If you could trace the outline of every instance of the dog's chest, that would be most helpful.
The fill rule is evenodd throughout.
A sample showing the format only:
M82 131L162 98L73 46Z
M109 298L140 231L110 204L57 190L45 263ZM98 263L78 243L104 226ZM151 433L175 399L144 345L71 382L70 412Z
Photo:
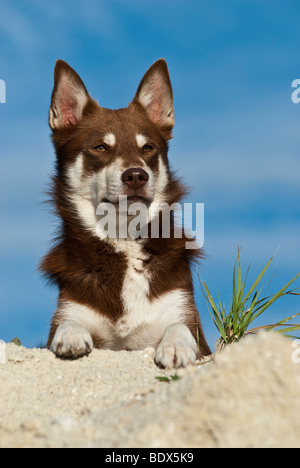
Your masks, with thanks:
M126 251L122 249L126 256L127 265L121 291L121 300L123 307L123 313L121 318L116 322L110 330L113 334L114 346L122 348L137 349L146 347L144 345L155 346L160 341L165 330L170 324L183 320L187 307L188 298L186 293L179 289L172 290L172 285L170 285L170 291L157 298L151 298L150 289L150 283L153 279L147 265L149 258L137 242L128 242Z
M121 291L121 300L124 311L122 318L116 323L116 332L121 336L127 336L131 331L142 323L148 323L154 319L155 311L151 300L150 299L150 286L151 276L147 269L146 262L149 258L142 250L139 245L132 243L128 243L128 250L125 251L127 265Z
M157 276L153 277L148 268L148 262L149 258L137 244L127 243L121 250L119 244L117 252L125 253L126 261L125 274L119 292L115 287L115 292L119 295L123 310L119 320L114 320L88 306L69 301L62 303L59 312L60 321L72 320L80 324L91 333L96 342L101 343L99 347L106 349L120 350L124 349L133 350L139 350L149 347L156 347L161 340L168 326L179 322L183 322L189 310L190 296L188 292L178 288L174 289L174 285L170 284L170 290L158 297L152 298L150 283L157 280Z

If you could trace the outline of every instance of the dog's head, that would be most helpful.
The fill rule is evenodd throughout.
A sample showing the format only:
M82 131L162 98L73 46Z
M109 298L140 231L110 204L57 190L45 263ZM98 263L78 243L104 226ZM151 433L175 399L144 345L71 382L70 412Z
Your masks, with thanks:
M76 72L66 63L60 60L55 65L55 82L49 116L49 121L57 154L57 181L76 207L79 216L85 226L93 228L96 223L96 208L102 202L118 203L120 196L126 195L129 202L144 202L148 207L153 203L173 202L178 196L174 194L178 188L170 172L167 156L168 144L174 124L173 94L166 61L162 59L154 63L143 77L133 100L126 109L112 110L103 108L90 97L84 84Z

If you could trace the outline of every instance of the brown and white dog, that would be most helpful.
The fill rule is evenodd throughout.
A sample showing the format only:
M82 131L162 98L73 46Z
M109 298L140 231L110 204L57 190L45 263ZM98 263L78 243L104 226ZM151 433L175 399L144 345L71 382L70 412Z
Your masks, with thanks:
M117 350L140 350L150 346L156 349L155 361L157 365L168 368L187 366L201 356L210 354L194 301L191 262L201 256L201 249L185 249L185 236L165 238L161 235L155 238L102 238L97 229L97 207L102 201L118 207L120 196L127 196L129 204L141 201L149 210L153 204L178 202L186 191L170 170L167 156L168 144L174 124L173 94L166 62L162 59L154 63L145 75L132 102L125 109L111 110L101 107L90 97L82 80L68 64L60 60L56 62L54 87L49 117L49 122L57 155L55 175L53 179L52 198L61 221L61 231L53 248L43 261L40 268L44 275L60 289L58 308L53 318L47 346L58 356L76 358L90 353L93 348Z

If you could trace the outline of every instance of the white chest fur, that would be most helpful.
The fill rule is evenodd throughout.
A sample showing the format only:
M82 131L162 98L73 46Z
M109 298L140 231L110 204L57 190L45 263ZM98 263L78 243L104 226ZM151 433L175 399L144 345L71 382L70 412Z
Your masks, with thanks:
M116 249L126 254L127 260L127 269L121 292L121 296L125 313L117 322L113 322L88 307L70 302L61 303L59 312L60 320L73 320L80 324L92 334L100 338L103 343L103 347L109 349L143 349L150 346L156 347L168 326L175 323L183 322L188 306L188 294L178 288L154 300L149 299L149 287L150 276L143 263L147 259L138 242L134 241L123 241L122 246L119 241Z

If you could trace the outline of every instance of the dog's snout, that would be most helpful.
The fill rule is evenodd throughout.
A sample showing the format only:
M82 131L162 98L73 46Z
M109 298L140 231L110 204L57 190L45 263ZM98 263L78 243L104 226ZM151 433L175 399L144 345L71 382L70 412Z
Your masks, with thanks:
M142 187L147 183L149 179L149 175L144 169L140 168L130 168L125 171L122 175L122 180L128 187L136 190L141 188Z

